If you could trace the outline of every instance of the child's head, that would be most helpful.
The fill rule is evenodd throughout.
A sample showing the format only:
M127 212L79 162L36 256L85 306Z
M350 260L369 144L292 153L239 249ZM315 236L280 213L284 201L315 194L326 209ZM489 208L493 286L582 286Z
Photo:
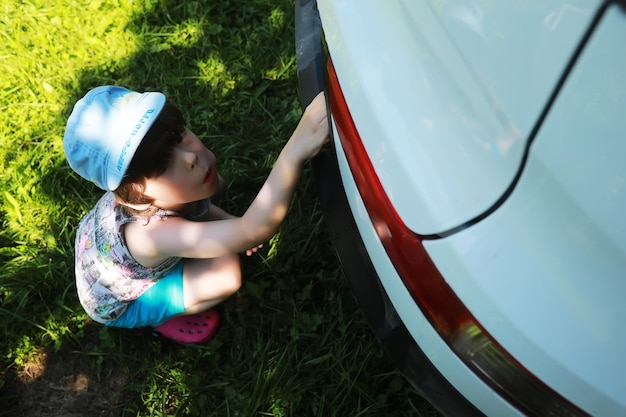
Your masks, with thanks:
M159 115L145 135L133 158L119 187L114 191L121 200L129 204L141 205L152 203L152 199L144 195L145 178L153 178L164 173L168 167L173 148L181 139L185 126L185 121L179 109L167 100Z
M122 87L110 86L102 86L89 91L82 99L77 102L68 120L63 142L69 165L82 177L93 182L103 190L113 191L125 202L133 204L148 204L152 201L143 196L143 183L145 179L157 176L166 170L172 149L179 140L185 127L185 121L180 111L165 99L164 94L157 92L136 93Z

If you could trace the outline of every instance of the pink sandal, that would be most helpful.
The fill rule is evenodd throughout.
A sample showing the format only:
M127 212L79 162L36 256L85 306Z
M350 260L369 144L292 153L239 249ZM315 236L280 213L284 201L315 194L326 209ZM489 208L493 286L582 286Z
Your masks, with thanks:
M197 314L177 316L154 328L153 332L163 337L174 341L181 344L203 344L208 342L215 334L219 328L220 320L220 315L216 309L211 309L204 312Z

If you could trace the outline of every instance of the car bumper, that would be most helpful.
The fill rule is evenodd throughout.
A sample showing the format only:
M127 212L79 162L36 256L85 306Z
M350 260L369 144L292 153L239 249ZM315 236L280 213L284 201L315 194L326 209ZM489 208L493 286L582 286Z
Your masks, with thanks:
M422 396L446 415L470 416L483 415L447 381L427 357L412 337L393 306L383 287L365 247L351 211L341 177L335 146L332 141L312 162L321 207L329 234L342 269L357 300L373 332L390 358ZM324 88L324 74L321 26L315 0L296 0L296 50L301 101L303 108Z

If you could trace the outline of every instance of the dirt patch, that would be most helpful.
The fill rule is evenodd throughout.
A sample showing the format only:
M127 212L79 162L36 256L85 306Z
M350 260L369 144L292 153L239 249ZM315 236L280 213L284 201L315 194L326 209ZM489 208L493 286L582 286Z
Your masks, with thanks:
M26 417L110 417L120 415L120 409L128 399L125 388L130 378L128 372L118 366L107 364L105 376L96 371L102 366L101 358L80 352L62 352L54 355L44 350L39 350L31 355L22 368L17 371L12 381L6 381L16 400L14 414ZM0 415L10 411L5 409Z

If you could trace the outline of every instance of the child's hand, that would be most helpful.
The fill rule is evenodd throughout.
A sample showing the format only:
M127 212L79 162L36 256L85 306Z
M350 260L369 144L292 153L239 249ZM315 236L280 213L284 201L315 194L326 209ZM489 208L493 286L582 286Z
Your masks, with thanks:
M263 247L263 244L259 244L259 245L251 249L246 250L246 254L247 256L251 256Z
M328 141L329 128L327 116L325 96L322 91L316 97L307 107L294 133L290 142L293 142L294 150L302 160L307 160L318 154L324 144Z

